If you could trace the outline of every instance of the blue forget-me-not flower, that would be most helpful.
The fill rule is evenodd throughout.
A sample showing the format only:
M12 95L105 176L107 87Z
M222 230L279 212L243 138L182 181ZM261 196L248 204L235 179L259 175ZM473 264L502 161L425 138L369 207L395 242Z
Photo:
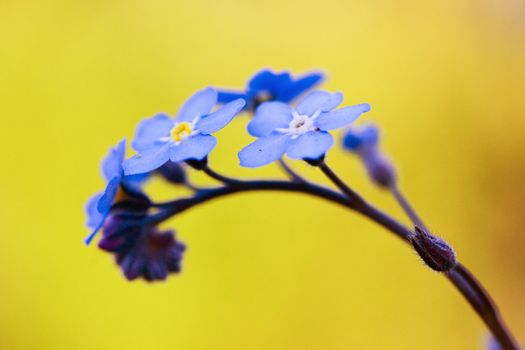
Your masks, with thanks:
M103 225L109 213L112 206L117 199L119 193L121 193L121 186L124 182L129 190L136 190L140 182L144 180L147 174L142 174L138 176L124 176L122 164L125 158L126 144L126 140L121 140L115 148L111 148L108 154L104 159L102 163L102 172L106 182L106 187L104 191L93 196L87 203L86 210L88 218L87 225L91 230L90 235L85 239L85 243L89 244Z
M159 168L169 160L176 163L188 160L203 160L217 143L216 138L210 135L226 126L243 108L246 102L242 99L237 99L212 112L213 107L217 104L217 91L212 88L206 88L193 95L182 107L175 119L170 118L167 114L159 114L142 122L138 128L132 146L139 154L125 161L123 165L126 175L145 173Z
M346 126L358 118L361 114L370 110L370 105L362 104L335 109L343 101L343 95L339 93L332 93L321 91L314 91L307 96L294 108L282 102L265 102L257 110L254 117L248 125L248 132L258 139L240 151L238 155L242 166L249 167L259 167L278 160L286 153L289 158L296 159L315 160L321 158L333 144L333 138L327 131Z
M261 103L271 101L278 101L286 103L290 102L305 92L319 84L324 80L324 75L317 72L309 73L295 78L288 72L275 73L270 70L264 69L255 74L248 83L245 91L235 91L219 90L218 99L220 103L227 103L239 98L246 100L246 109L255 110Z

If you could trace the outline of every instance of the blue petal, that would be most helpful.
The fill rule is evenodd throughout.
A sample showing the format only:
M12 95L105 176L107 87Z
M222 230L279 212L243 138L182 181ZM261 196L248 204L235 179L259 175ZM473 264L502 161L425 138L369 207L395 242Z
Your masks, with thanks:
M302 76L285 88L287 89L281 89L276 99L283 102L289 102L291 101L306 91L312 88L320 83L324 80L324 75L321 73L313 73Z
M318 159L333 145L333 138L330 134L326 132L312 131L300 136L291 143L286 153L291 159Z
M274 74L274 78L270 81L269 85L269 89L273 94L278 95L280 90L284 89L288 89L291 86L293 82L292 77L289 72L284 72ZM272 96L275 98L278 96Z
M178 145L174 145L170 148L169 157L172 162L178 162L192 159L201 160L207 156L210 151L214 148L217 142L214 136L208 135L199 134L188 138L184 140Z
M374 146L378 143L379 139L379 129L374 125L370 124L361 127L349 128L345 133L343 137L343 147L350 151L354 151L358 149L361 145L365 144Z
M98 210L98 203L101 197L102 197L102 193L99 193L91 197L86 206L87 221L87 225L89 229L94 229L99 226L103 218L103 216Z
M104 193L99 200L97 208L99 212L103 215L108 214L112 206L119 188L123 176L118 176L109 181L104 192Z
M372 124L367 124L362 127L360 131L361 138L362 138L364 142L374 145L378 143L379 139L379 129L376 125Z
M281 134L272 134L272 135L258 139L241 150L238 155L241 166L248 167L259 167L273 162L281 158L287 149L290 136Z
M343 99L343 95L340 93L331 93L323 91L314 91L308 95L298 104L296 109L299 114L311 116L317 111L324 112L328 112L335 108L341 103Z
M122 180L121 181L121 186L126 188L131 191L139 193L143 192L142 191L142 184L150 177L151 173L152 172L148 172L146 173L136 174L134 175L124 176Z
M224 104L224 103L228 103L235 100L239 98L246 100L248 99L247 95L243 92L229 91L219 90L218 93L218 102Z
M350 151L354 151L358 149L363 143L363 140L358 133L357 133L352 130L347 130L349 131L345 133L343 137L342 143L344 148Z
M92 232L84 240L85 244L89 245L103 225L106 218L109 213L116 196L122 177L118 175L109 182L103 194L98 194L91 198L87 205L88 221L88 227L92 229Z
M153 117L142 121L139 125L136 132L135 138L132 143L132 147L138 152L143 152L159 144L158 138L169 136L170 132L174 125L173 120L168 116L164 114L158 114Z
M147 173L156 169L160 167L169 160L169 149L172 144L171 142L167 142L163 144L150 149L123 162L124 175L131 175Z
M102 227L106 218L106 216L104 216L97 227L96 226L88 236L84 238L84 243L87 245L89 245L95 237L98 232Z
M253 118L249 123L247 129L252 136L259 137L269 136L276 128L287 128L292 120L293 119L291 107L285 103L279 102L265 102L258 107Z
M358 105L345 107L331 112L321 114L315 121L315 125L322 130L331 130L335 129L340 128L349 124L356 120L362 114L370 110L370 106L367 104L360 104Z
M244 99L238 99L234 101L229 103L222 107L218 110L204 117L197 123L196 128L199 131L204 134L211 134L223 128L242 110L246 103Z
M275 81L278 76L270 70L264 69L255 74L249 81L248 86L249 90L268 90L273 88Z
M209 113L217 102L217 91L209 86L208 88L201 90L196 93L186 101L180 110L177 117L176 122L181 122L186 121L191 122L197 117L199 117Z
M122 175L122 163L125 157L126 143L125 139L120 141L116 148L111 148L108 154L104 159L102 163L102 169L104 178L108 181L117 176Z
M137 174L128 176L124 176L123 181L125 181L127 184L132 186L138 188L140 184L141 184L149 178L150 174L151 173L144 173L140 174Z

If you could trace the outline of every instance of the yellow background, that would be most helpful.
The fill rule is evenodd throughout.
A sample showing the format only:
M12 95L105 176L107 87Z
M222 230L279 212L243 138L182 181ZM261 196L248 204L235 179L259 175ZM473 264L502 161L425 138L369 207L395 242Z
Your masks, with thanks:
M330 74L325 89L344 91L347 103L369 102L374 108L362 120L379 122L383 129L384 147L398 166L401 185L435 232L452 242L461 260L477 274L494 296L519 339L525 343L525 139L525 5L521 0L359 1L218 0L168 1L4 1L0 1L0 190L0 349L130 349L481 349L486 330L467 304L445 279L425 268L414 253L384 230L356 215L323 201L290 194L249 194L221 199L189 211L169 222L188 246L183 273L157 285L125 281L107 253L81 243L87 232L83 210L86 199L104 185L97 165L108 149L124 136L131 138L138 121L159 111L174 113L186 98L205 85L240 87L260 67L289 68L298 73L317 67ZM235 152L251 140L244 131L245 118L239 118L222 132L210 164L224 173L247 177L281 176L274 165L260 170L239 169ZM356 159L335 148L327 159L339 173L372 201L407 222L389 196L370 185ZM167 198L174 190L156 182L151 186L156 198ZM311 179L325 181L315 170L300 166ZM197 175L196 182L212 183Z

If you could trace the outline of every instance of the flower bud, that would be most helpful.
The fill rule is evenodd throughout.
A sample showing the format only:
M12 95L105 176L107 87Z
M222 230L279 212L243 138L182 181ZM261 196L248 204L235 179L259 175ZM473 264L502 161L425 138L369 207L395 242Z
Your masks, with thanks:
M113 254L125 277L130 281L140 277L148 281L164 280L171 273L180 273L182 257L185 250L185 245L176 239L174 231L161 231L154 225L149 225L146 221L147 213L139 211L134 208L114 208L103 226L102 237L98 247Z
M432 269L439 272L446 272L453 268L456 264L456 259L454 250L442 239L431 234L416 226L415 229L415 235L411 237L411 242L414 248L423 261Z
M196 170L202 170L207 166L208 162L208 161L207 157L204 158L199 160L197 159L189 159L184 162Z
M102 231L102 238L98 244L99 248L109 252L117 252L127 248L140 234L143 226L143 221L147 213L133 210L117 209L113 209L103 226Z
M170 273L178 273L181 271L183 255L187 247L181 242L177 240L174 231L161 231L155 227L146 227L143 234L128 251L116 253L116 261L120 267L123 273L128 280L133 280L137 278L142 278L149 282L165 280Z
M369 176L376 184L382 187L389 187L395 184L396 178L395 170L392 164L388 158L382 154L375 148L367 152L364 151L360 154Z
M395 170L390 160L379 150L379 129L374 125L370 124L358 127L354 127L347 129L343 137L343 148L357 155L361 158L369 176L378 186L387 187L394 185L396 178Z
M171 161L167 161L163 166L158 169L159 173L168 181L175 184L182 184L186 183L187 178L186 177L186 173L181 163L176 163Z
M379 141L379 129L375 125L371 124L360 126L355 126L347 129L343 136L342 144L343 148L351 152L358 152L361 147L366 146L377 146Z

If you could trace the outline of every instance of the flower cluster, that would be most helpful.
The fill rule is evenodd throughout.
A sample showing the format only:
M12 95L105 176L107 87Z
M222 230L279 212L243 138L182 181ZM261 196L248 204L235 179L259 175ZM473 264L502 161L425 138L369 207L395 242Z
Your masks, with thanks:
M240 165L246 167L260 167L279 160L285 155L289 158L311 162L322 160L334 142L330 131L346 127L370 109L369 104L360 104L339 108L343 101L343 94L323 91L307 92L324 79L321 73L311 73L295 78L288 72L275 73L269 70L263 70L250 79L245 91L226 91L209 87L197 92L186 101L174 117L161 112L139 123L131 146L137 153L126 160L126 141L121 141L103 161L102 168L106 183L106 189L92 198L87 204L88 223L91 233L85 240L88 245L98 232L103 231L99 247L114 254L117 262L128 279L143 278L149 281L165 279L170 272L179 272L185 245L177 241L173 232L159 230L156 216L164 214L162 204L154 203L143 193L142 184L150 177L161 176L170 182L191 188L184 168L186 164L201 170L206 168L209 155L218 143L213 134L227 126L241 112L254 112L247 126L248 133L257 139L239 151ZM296 99L305 94L296 104Z
M379 148L379 130L375 125L349 126L371 108L365 103L340 107L344 97L340 92L310 91L325 78L321 73L310 73L296 78L287 72L275 73L269 70L263 70L250 79L245 90L229 91L208 87L197 92L186 101L175 116L163 113L157 114L139 124L131 145L136 154L126 159L126 140L121 140L102 161L102 173L106 183L104 190L89 199L86 209L90 232L84 242L89 245L100 231L99 248L112 254L127 280L142 279L149 281L165 280L170 274L180 272L186 246L177 239L174 231L159 228L161 223L185 210L219 197L244 191L277 190L308 194L342 206L367 217L401 238L413 248L429 268L445 274L471 304L492 331L493 338L488 345L491 349L520 349L500 318L490 297L470 272L457 261L455 252L447 242L433 234L399 189L393 165ZM247 123L247 133L256 139L240 150L238 156L241 167L256 168L277 162L289 178L285 180L243 180L225 176L211 169L208 163L209 156L217 144L214 134L225 127L241 113L253 114ZM326 155L334 143L333 131L343 127L342 148L357 155L364 165L370 179L377 185L390 192L413 224L414 229L408 228L368 202L338 176L327 163ZM145 182L152 177L160 177L171 184L184 187L192 194L166 202L157 202L145 193ZM322 172L332 184L332 188L312 182L299 174L288 164L287 158L304 161ZM215 187L201 187L193 185L188 176L187 167L200 171L222 184Z

